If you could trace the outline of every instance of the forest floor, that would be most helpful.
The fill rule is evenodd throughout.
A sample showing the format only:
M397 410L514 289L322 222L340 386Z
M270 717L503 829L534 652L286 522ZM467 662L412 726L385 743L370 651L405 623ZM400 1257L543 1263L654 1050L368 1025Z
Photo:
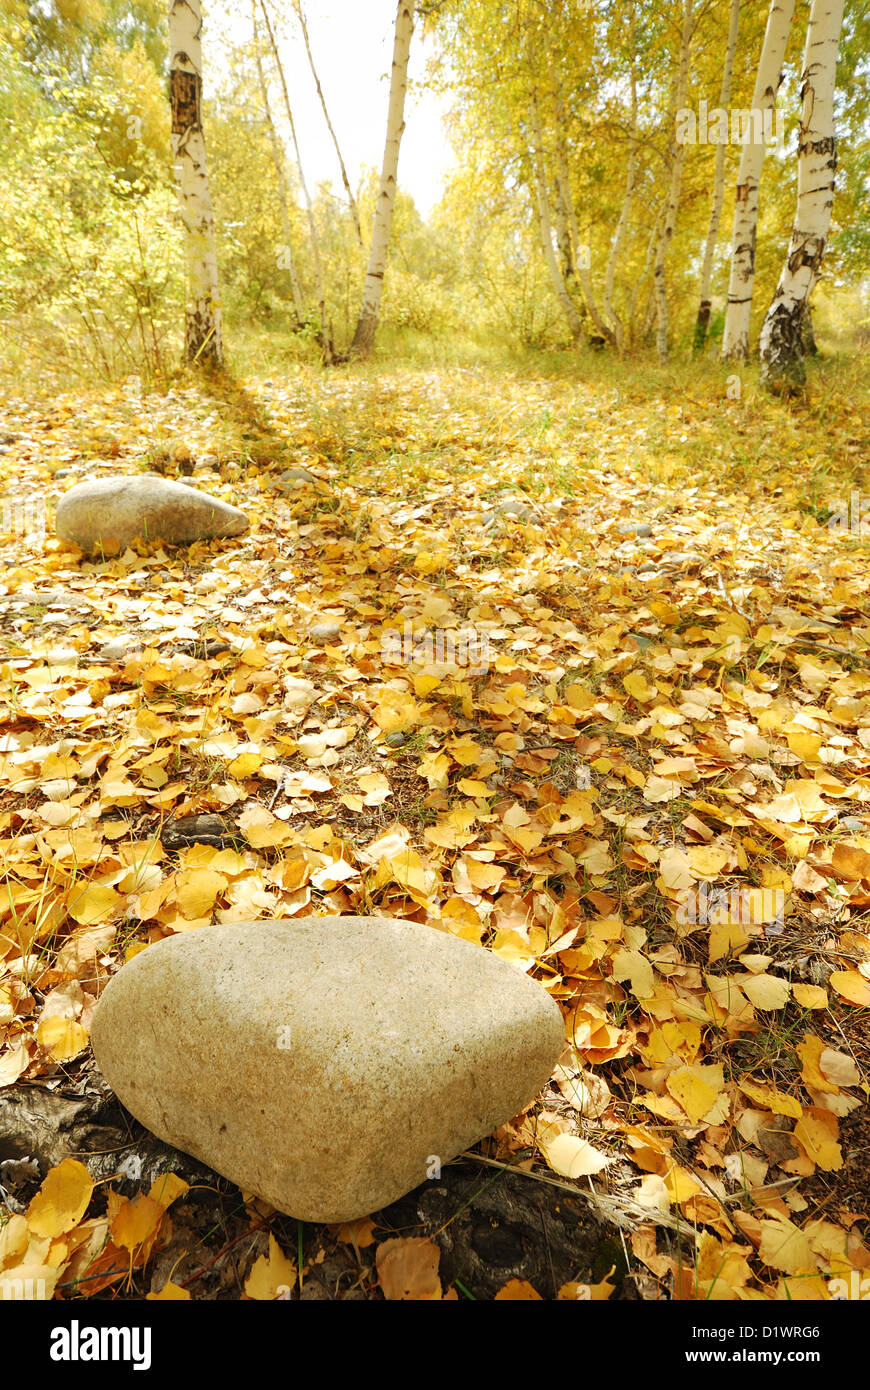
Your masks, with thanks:
M868 565L869 368L823 363L805 399L767 400L752 377L705 367L625 371L594 362L554 376L482 369L296 369L281 377L199 382L180 376L169 390L146 392L136 379L102 391L0 394L0 1281L39 1270L51 1297L828 1299L833 1281L867 1269L870 1042L870 612ZM241 918L341 913L407 917L473 940L540 980L562 1008L571 1045L539 1102L394 1208L343 1228L303 1227L151 1140L107 1092L90 1058L87 1027L103 985L132 953L171 933ZM178 468L252 517L250 533L234 540L87 560L52 534L52 500L82 478ZM228 842L194 846L168 833L183 816L220 816ZM289 467L309 469L314 483L278 484Z

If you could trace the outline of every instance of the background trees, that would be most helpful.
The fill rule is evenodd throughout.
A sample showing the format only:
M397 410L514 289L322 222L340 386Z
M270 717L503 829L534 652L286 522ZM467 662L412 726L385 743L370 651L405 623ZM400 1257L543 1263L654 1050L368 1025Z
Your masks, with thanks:
M214 243L192 182L185 194L188 250L187 279L195 287L183 345L185 274L172 153L190 138L172 129L166 94L169 31L159 0L66 0L63 6L19 0L5 9L0 30L0 317L12 330L6 352L26 352L111 375L123 370L162 371L182 352L201 361L221 349L215 318L224 311L231 336L267 330L286 353L369 351L376 323L383 342L436 335L492 349L597 347L620 354L686 355L694 345L740 358L756 351L761 324L780 287L764 341L773 352L787 299L794 309L795 286L781 274L792 236L808 232L809 148L836 128L839 166L818 293L823 329L847 332L846 306L862 305L870 258L867 116L868 0L846 0L836 88L812 75L816 126L807 126L807 83L801 76L808 15L789 0L773 0L769 13L734 0L727 10L692 0L614 0L604 8L579 0L451 0L421 6L419 20L438 45L425 79L444 94L457 161L439 206L422 220L395 177L402 83L395 84L384 170L344 171L337 189L305 178L309 130L298 126L283 69L294 44L318 78L321 106L340 154L345 136L300 0L256 0L243 14L218 0L206 8L207 70L201 108L214 199ZM738 113L772 107L775 97L782 138L767 145ZM802 80L805 110L799 220L796 225ZM408 38L413 6L397 7ZM818 275L803 275L801 292L812 293Z

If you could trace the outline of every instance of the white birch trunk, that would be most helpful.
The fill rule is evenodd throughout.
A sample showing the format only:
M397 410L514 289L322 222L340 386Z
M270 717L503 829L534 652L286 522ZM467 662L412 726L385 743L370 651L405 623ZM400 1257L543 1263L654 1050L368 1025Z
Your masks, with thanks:
M265 116L277 179L284 243L282 250L287 261L296 325L300 329L304 322L304 311L300 286L292 254L288 191L283 152L273 120L267 82L261 56L256 14L257 0L252 0L252 16L256 67L263 100Z
M722 348L723 359L746 359L749 355L749 327L754 285L759 186L765 151L764 130L769 130L778 90L782 80L782 68L795 8L795 0L771 0L753 94L752 111L762 113L750 121L750 139L743 145L737 178L728 298Z
M721 218L724 195L726 145L724 141L717 144L714 173L713 197L701 275L699 305L695 331L694 346L695 352L703 350L707 337L711 312L711 290L713 265ZM730 103L734 63L736 54L741 0L731 0L729 27L718 104L719 108L727 111Z
M300 150L284 70L270 17L265 0L260 0L260 7L264 18L284 100L285 109L295 152L298 175L306 207L311 246L315 285L320 323L320 343L324 361L329 365L335 360L331 335L328 330L326 316L325 290L320 256L319 241L312 202L304 174Z
M583 325L580 316L568 290L553 244L553 233L543 149L543 133L536 95L533 95L531 109L535 146L530 152L536 189L541 245L553 288L575 342L583 335Z
M798 152L798 196L794 228L781 278L763 325L760 343L763 381L770 386L802 384L805 378L803 336L810 295L820 275L831 219L837 161L834 125L834 98L837 60L845 0L812 0L803 64L801 125Z
M636 346L638 342L645 345L655 314L654 300L652 306L652 317L645 316L638 333L638 303L642 287L649 276L658 239L658 229L665 212L667 195L656 213L647 243L643 267L632 288L627 318L627 323L631 346Z
M352 355L364 358L370 354L377 329L397 187L397 172L401 140L404 129L404 111L409 53L414 24L415 0L399 0L396 19L386 138L379 191L374 217L369 260L358 321L351 348Z
M185 326L185 360L222 366L222 326L214 225L201 116L202 75L201 35L202 25L201 0L169 0L169 64L172 155L183 225L187 283Z
M622 207L612 241L605 273L604 294L602 308L604 313L613 325L613 338L620 355L625 349L625 331L623 322L614 305L615 276L623 243L631 214L637 178L638 126L636 32L636 9L632 2L630 9L630 38L631 142L626 173L626 183Z
M657 248L654 272L654 283L657 325L656 342L659 359L663 364L668 358L668 313L666 283L666 258L676 225L680 196L685 146L674 138L669 191L664 221ZM676 87L675 109L671 116L676 121L676 111L684 108L688 85L689 54L692 34L693 0L685 0L680 47L678 77Z
M309 64L326 124L330 134L339 164L342 179L352 216L359 245L363 248L363 241L358 206L350 185L346 167L341 152L337 137L328 110L317 71L314 63L307 26L301 0L293 0L294 8L300 25Z
M605 322L598 308L589 269L588 248L581 244L569 173L564 134L564 105L559 78L552 56L549 52L547 58L551 94L553 99L556 170L556 230L562 256L561 286L553 285L562 303L562 289L570 296L568 266L579 286L586 309L598 332L611 343L615 342L613 332ZM538 149L535 164L540 218L541 186L537 181L538 165L543 176L544 217L547 216L548 199L542 147L543 135L538 111L535 106L533 113ZM579 314L570 315L565 311L572 333L576 339L575 320L582 326ZM563 235L567 235L569 255L565 256ZM554 275L544 244L544 250L552 280ZM542 243L544 234L542 225Z

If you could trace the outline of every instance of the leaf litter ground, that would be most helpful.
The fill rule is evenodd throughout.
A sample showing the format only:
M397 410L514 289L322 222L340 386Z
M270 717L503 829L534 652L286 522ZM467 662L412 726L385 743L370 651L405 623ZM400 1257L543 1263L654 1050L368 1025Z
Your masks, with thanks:
M824 372L812 401L731 400L716 375L579 380L455 370L318 373L301 368L285 379L187 384L147 395L136 380L89 396L7 397L0 413L3 578L0 584L0 1115L0 1279L38 1273L49 1296L240 1297L826 1299L833 1280L865 1271L870 879L870 626L859 497L867 451L866 382ZM102 987L124 960L163 936L237 918L372 912L420 921L475 942L540 980L565 1013L566 1049L552 1082L532 1108L395 1208L342 1229L301 1228L149 1138L105 1091L89 1057L87 1028ZM181 551L145 547L90 562L52 537L51 500L75 481L146 469L182 475L249 512L250 535Z

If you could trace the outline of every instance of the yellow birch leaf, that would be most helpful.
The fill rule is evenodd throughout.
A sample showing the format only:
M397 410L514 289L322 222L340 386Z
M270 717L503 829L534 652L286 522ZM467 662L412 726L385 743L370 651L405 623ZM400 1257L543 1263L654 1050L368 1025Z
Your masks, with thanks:
M826 1048L822 1051L819 1061L820 1070L830 1083L840 1086L856 1086L860 1084L861 1076L857 1065L853 1057L847 1054L831 1048Z
M723 1083L721 1068L692 1066L676 1070L669 1074L665 1083L668 1091L679 1103L693 1123L697 1123L705 1117L715 1104Z
M708 941L709 962L712 963L723 958L733 951L743 949L748 943L748 938L743 928L739 923L724 921L711 925Z
M442 1293L438 1272L441 1249L425 1237L398 1237L381 1242L377 1247L376 1262L379 1284L387 1301L441 1301Z
M739 977L739 985L756 1008L763 1010L774 1010L783 1008L788 1001L790 994L790 985L787 980L764 973L755 975L749 974Z
M417 721L420 711L417 701L409 693L388 689L382 692L374 712L374 719L380 729L386 734L403 731Z
M653 998L655 990L654 975L650 961L640 952L621 949L614 954L612 965L612 978L619 982L629 981L631 991L640 1002Z
M553 1171L567 1177L572 1178L593 1175L603 1170L610 1161L604 1153L594 1148L590 1143L575 1136L563 1133L540 1141L540 1147L546 1161Z
M633 671L623 679L623 687L629 695L640 703L647 703L657 696L657 689L648 683L642 672Z
M13 1084L24 1072L30 1063L30 1056L26 1046L22 1043L4 1053L0 1060L0 1088Z
M78 1055L87 1045L89 1034L83 1026L73 1020L54 1015L41 1018L36 1035L38 1044L47 1050L56 1062L66 1062Z
M176 883L176 900L183 915L190 920L208 916L212 911L216 897L228 887L228 881L224 876L209 869L186 870L178 876Z
M816 763L823 740L820 736L805 730L787 728L785 731L790 751L798 757L805 763Z
M511 1279L494 1295L494 1301L542 1301L541 1296L527 1280Z
M269 1239L269 1254L261 1256L256 1260L244 1285L245 1294L251 1299L258 1301L273 1301L281 1290L292 1287L296 1278L296 1268L294 1262L284 1255L271 1233Z
M89 925L110 920L121 915L125 904L125 898L120 895L108 884L89 884L83 891L73 889L68 896L67 905L70 916L81 925Z
M815 1273L818 1267L808 1237L789 1220L775 1219L760 1221L760 1235L759 1256L766 1265L789 1274Z
M820 1061L826 1047L821 1039L810 1033L806 1033L803 1039L795 1048L796 1055L800 1058L802 1066L801 1079L807 1087L830 1094L838 1094L840 1088L836 1083L826 1078L820 1067Z
M439 749L425 753L416 769L417 773L426 779L431 790L447 788L448 783L448 776L451 766L451 759Z
M804 1111L802 1118L796 1124L793 1131L794 1136L802 1146L810 1159L820 1168L825 1171L836 1171L843 1167L842 1150L837 1142L838 1130L837 1117L829 1111L813 1106Z
M667 1194L672 1204L679 1204L688 1200L702 1191L701 1186L689 1172L678 1165L674 1165L664 1177L664 1183Z
M738 1083L740 1090L752 1100L775 1113L799 1119L803 1112L801 1105L797 1099L779 1091L773 1086L756 1083L741 1079Z
M83 1215L90 1201L94 1185L86 1167L77 1160L67 1158L50 1170L26 1212L29 1228L36 1234L54 1239L75 1227Z
M792 983L792 995L794 1000L800 1007L808 1009L823 1009L828 1007L828 993L824 987L801 983Z
M140 1193L131 1200L124 1200L122 1205L110 1221L110 1233L115 1244L133 1253L142 1247L141 1253L149 1253L155 1242L165 1215L165 1208L145 1193Z
M856 970L834 971L829 978L829 984L839 995L850 1003L860 1007L870 1007L870 983Z
M262 766L263 758L261 754L252 752L243 752L228 764L228 772L237 779L242 779L252 776Z
M148 1196L166 1210L175 1200L189 1192L189 1184L174 1173L166 1173L153 1180Z

